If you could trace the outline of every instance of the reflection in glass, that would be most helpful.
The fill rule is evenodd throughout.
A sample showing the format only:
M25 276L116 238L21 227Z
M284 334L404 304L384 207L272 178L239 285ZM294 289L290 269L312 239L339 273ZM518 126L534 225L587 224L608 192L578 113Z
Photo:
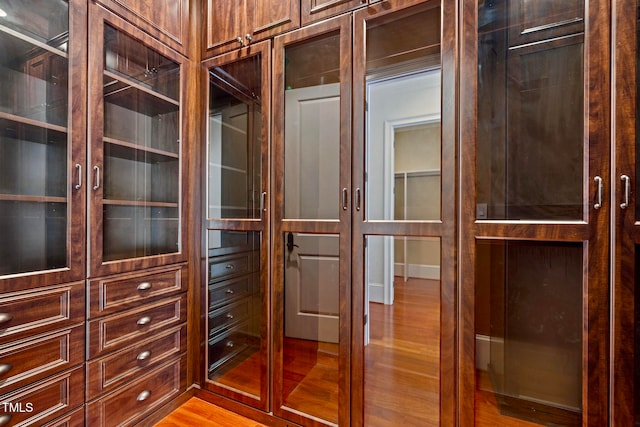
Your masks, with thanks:
M530 43L513 36L520 33L520 26L529 25L507 6L526 2L482 2L479 8L477 138L477 210L481 219L581 220L583 215L584 151L583 147L584 109L583 55L584 47L583 21L574 20L577 24L570 26L542 25L540 30L557 28L571 30L573 34ZM549 1L548 10L564 9L583 2ZM526 12L540 14L548 9L541 7ZM544 38L545 33L538 32L537 38ZM546 21L555 17L544 15Z
M262 114L261 109L261 61L259 55L244 60L209 69L209 108L208 171L208 218L260 218L261 170Z
M365 279L366 310L368 322L365 326L365 425L373 427L406 425L415 426L439 426L439 395L440 303L440 239L397 236L367 236L367 245ZM381 252L371 249L381 247L387 248Z
M0 0L0 26L9 28L37 41L57 48L66 52L68 47L69 9L68 1L62 0ZM5 46L0 42L0 46Z
M366 215L369 220L440 220L440 181L441 159L440 113L439 28L440 8L426 9L422 6L410 9L410 13L397 14L367 23L366 65L367 69L366 162Z
M582 329L583 247L581 243L571 243L481 240L477 242L476 281L477 390L476 420L480 422L498 414L528 420L544 425L581 425L582 389Z
M285 247L284 343L283 348L284 367L283 378L283 403L288 407L333 423L338 423L339 304L339 236L288 233L283 236Z
M284 198L285 218L318 219L338 219L340 206L340 190L339 186L340 170L340 38L338 32L285 47L285 132L284 151L285 173L285 193Z
M264 340L262 335L266 329L262 323L261 307L264 298L260 284L260 254L261 232L239 232L219 230L208 230L208 314L207 318L208 344L207 362L209 380L221 385L259 398L265 376L263 370Z

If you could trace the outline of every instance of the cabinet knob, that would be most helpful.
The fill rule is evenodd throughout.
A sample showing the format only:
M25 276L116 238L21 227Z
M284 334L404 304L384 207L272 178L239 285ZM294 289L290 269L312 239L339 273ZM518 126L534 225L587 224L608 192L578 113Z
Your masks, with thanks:
M138 318L137 324L142 326L151 323L152 320L150 316L145 316L139 319Z
M13 367L13 365L12 364L4 363L0 363L0 376L1 376L11 371Z
M11 420L12 416L11 414L2 414L4 415L0 415L0 426L3 426L8 425Z
M247 33L245 36L246 40L249 42L253 41L252 40L252 36L251 35Z
M236 38L236 41L242 46L244 45L244 41L243 38L239 36L239 37Z
M224 267L229 270L233 270L234 269L234 265L232 264L228 264Z
M230 294L228 295L234 294L234 291L231 289L227 289L226 292L226 294Z
M151 391L149 390L144 390L137 396L136 400L139 402L141 402L147 400L151 395Z
M0 324L9 322L10 321L14 318L13 317L10 313L4 313L0 312Z
M235 316L231 313L228 313L226 316L226 318L231 319L235 318L233 317Z
M235 344L234 343L233 341L228 341L226 344L227 347L232 348L233 348Z
M152 288L152 284L149 282L142 282L137 286L137 290L141 291L148 290Z
M143 361L151 357L151 351L147 350L138 354L136 358L139 361Z

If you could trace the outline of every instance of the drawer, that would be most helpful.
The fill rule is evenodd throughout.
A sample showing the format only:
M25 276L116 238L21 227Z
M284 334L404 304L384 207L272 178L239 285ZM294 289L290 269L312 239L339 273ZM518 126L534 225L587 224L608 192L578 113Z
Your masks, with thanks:
M250 296L239 301L222 307L209 313L209 319L208 326L210 335L215 333L220 330L232 326L249 318L251 313L251 301Z
M253 271L252 266L253 252L245 252L247 253L236 254L232 256L216 257L209 260L209 282L215 281L221 278L233 275L235 276L249 273Z
M169 362L162 365L127 385L116 390L100 399L87 404L87 426L96 427L105 427L127 425L133 425L141 418L177 397L186 390L186 356Z
M11 343L11 345L0 346L0 370L7 372L0 373L0 395L7 393L20 387L71 368L84 362L84 326L78 326L74 328L41 335L33 338Z
M215 336L209 340L209 370L212 371L230 359L252 346L259 346L259 337L248 334L249 328L248 323L244 323Z
M89 321L87 329L88 337L87 336L89 358L93 358L134 343L142 339L150 338L153 333L175 326L186 321L186 299L183 294L167 298L141 307L113 315Z
M68 414L67 414L60 418L42 427L84 427L85 412L84 408L80 408Z
M245 298L258 291L259 287L259 273L245 275L245 276L224 281L209 286L208 292L209 294L209 308L214 309L222 305Z
M139 306L155 299L184 291L186 287L186 268L175 267L169 270L149 270L143 274L129 274L106 278L91 280L89 286L89 316L92 318Z
M53 330L72 327L84 321L85 311L84 305L85 297L84 282L74 284L50 287L33 290L4 294L0 295L0 344Z
M186 352L186 325L156 335L151 339L137 343L133 346L117 351L107 356L87 363L87 393L88 399L92 399L103 393L111 390L149 371L161 362Z
M83 385L84 374L82 366L34 384L2 397L2 405L0 405L0 419L8 419L7 426L21 425L43 425L59 417L73 409L81 406L84 402Z

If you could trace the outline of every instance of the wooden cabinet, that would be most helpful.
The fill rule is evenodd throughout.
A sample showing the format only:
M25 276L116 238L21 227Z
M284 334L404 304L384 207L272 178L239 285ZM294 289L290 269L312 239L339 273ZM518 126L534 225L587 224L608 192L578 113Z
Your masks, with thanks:
M362 0L301 0L301 19L302 25L307 25L310 23L346 12L357 8L366 6L370 3L374 3L378 1Z
M145 31L157 40L186 56L189 48L189 27L191 23L189 18L191 1L187 0L165 0L161 2L150 0L141 1L137 0L97 0L96 2L117 14L124 17L124 19Z
M296 0L236 0L230 1L206 0L203 14L206 18L206 28L204 44L204 57L212 56L235 49L247 46L258 41L266 39L299 26L300 22L300 3Z
M92 7L90 17L89 68L101 71L92 73L89 83L90 141L90 182L91 190L89 266L89 276L94 277L175 263L185 259L182 241L186 228L183 220L186 207L181 195L186 194L184 144L183 138L185 122L182 115L186 74L185 58L165 47L134 26L98 7Z

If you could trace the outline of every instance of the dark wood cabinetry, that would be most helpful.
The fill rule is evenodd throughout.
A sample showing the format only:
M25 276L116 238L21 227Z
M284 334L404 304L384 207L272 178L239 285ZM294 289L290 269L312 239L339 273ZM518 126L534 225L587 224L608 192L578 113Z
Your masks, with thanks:
M204 57L212 56L243 47L295 28L300 25L300 2L296 0L235 0L231 1L205 0L203 15L206 19L206 28L204 46Z

